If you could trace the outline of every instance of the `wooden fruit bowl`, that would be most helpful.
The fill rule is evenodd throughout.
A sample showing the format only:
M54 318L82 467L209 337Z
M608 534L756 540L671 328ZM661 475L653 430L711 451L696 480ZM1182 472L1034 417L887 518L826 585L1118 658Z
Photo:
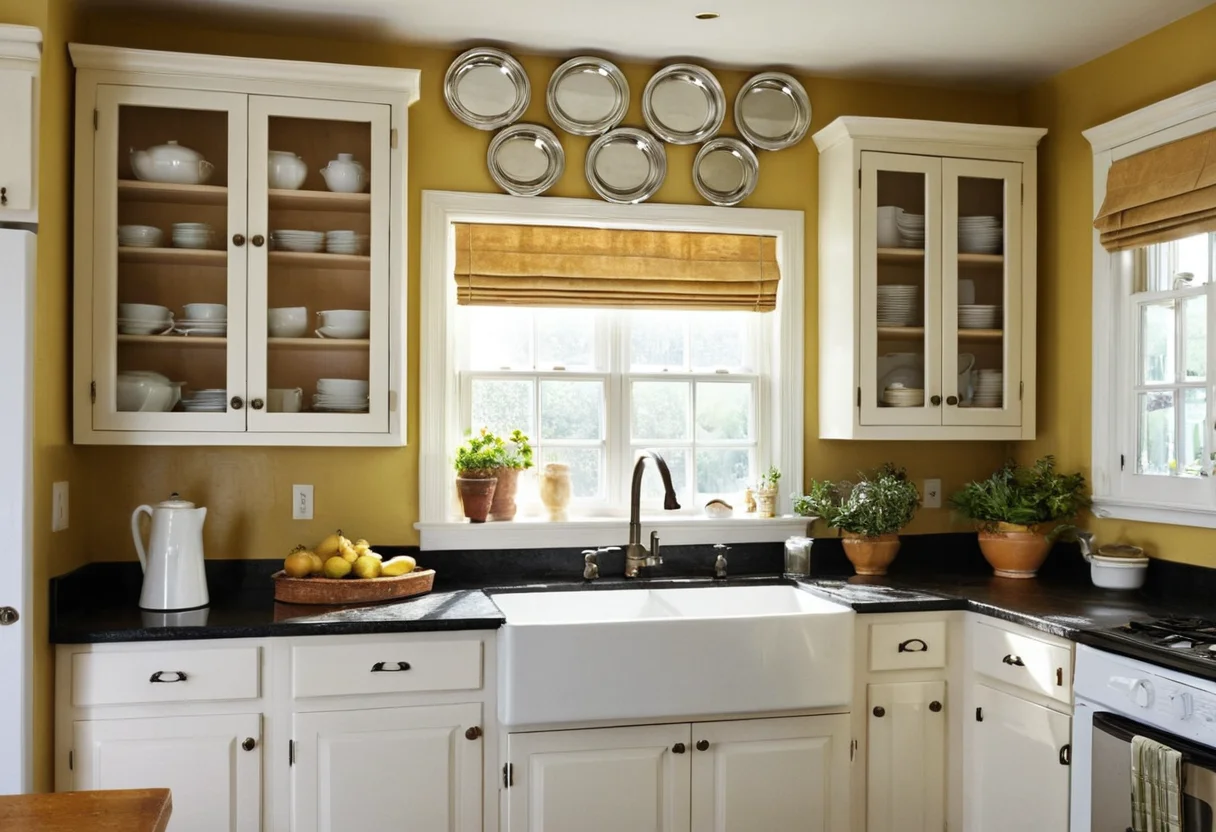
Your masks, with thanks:
M314 576L302 578L288 577L282 570L273 575L275 600L284 603L329 605L362 604L382 602L428 593L433 589L435 570L417 568L406 575L371 579L344 578L336 579Z

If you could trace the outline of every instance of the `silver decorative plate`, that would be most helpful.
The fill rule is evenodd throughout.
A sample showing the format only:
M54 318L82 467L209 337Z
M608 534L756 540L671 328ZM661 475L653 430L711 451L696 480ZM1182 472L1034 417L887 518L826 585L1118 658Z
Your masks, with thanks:
M734 106L734 119L737 128L751 145L764 150L781 150L798 144L806 134L811 122L811 104L804 88L793 76L778 72L765 72L748 79L737 95Z
M591 145L586 156L585 175L592 188L606 201L625 204L640 203L654 195L665 179L667 163L663 144L646 131L634 128L618 128L596 139Z
M547 88L546 101L548 111L552 119L562 130L577 135L599 135L617 126L625 116L629 102L629 87L625 76L615 64L597 57L581 56L565 61L552 75Z
M529 124L517 124L503 129L493 137L487 155L487 164L492 178L502 189L515 196L537 196L548 190L563 174L565 161L563 148L554 133L544 126Z
M643 117L649 129L663 141L679 145L696 144L713 137L719 130L725 117L726 105L724 93L717 79L708 69L692 64L673 64L658 71L647 83L642 96Z
M750 196L758 182L758 159L750 147L738 139L726 137L718 137L706 142L700 149L695 158L693 169L694 184L700 195L715 206L733 206Z
M474 128L490 131L512 124L522 116L530 101L530 82L520 63L506 52L488 47L478 47L467 51L457 57L449 67L444 77L444 97L449 108L458 119Z

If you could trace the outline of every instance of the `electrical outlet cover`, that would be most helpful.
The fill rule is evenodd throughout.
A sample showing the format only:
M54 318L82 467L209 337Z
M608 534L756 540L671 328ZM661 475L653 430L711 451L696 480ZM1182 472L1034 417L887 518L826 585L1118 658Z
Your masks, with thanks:
M922 497L922 508L941 508L942 504L942 494L941 496L942 482L940 479L926 479L923 484Z
M293 486L292 503L292 518L298 520L312 520L314 515L314 507L313 503L314 489L312 485L297 484Z

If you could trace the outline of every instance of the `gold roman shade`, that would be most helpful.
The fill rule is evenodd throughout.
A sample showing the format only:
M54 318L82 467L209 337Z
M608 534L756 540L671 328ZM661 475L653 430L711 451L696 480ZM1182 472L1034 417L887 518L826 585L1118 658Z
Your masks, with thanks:
M1176 240L1199 233L1216 231L1216 129L1169 143L1114 162L1108 173L1106 197L1094 223L1103 246L1111 252L1150 244Z
M771 311L775 308L779 274L774 237L727 234L484 224L455 224L455 277L459 305L581 306Z

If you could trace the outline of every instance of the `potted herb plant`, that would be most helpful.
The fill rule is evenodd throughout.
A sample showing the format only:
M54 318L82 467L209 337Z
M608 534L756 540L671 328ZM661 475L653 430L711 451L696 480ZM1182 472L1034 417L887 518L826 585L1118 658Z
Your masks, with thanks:
M511 521L515 516L518 508L515 501L519 472L533 467L533 450L527 436L517 429L504 439L498 439L496 443L500 451L500 464L493 471L497 482L489 512L489 519L493 521Z
M763 518L771 518L775 516L776 499L778 491L778 484L782 473L773 465L766 472L761 475L759 484L754 495L757 503L757 516Z
M1085 479L1080 473L1064 474L1056 472L1054 458L1049 454L1026 468L1010 462L986 479L969 483L951 497L951 505L961 514L977 523L980 549L998 576L1013 578L1033 578L1045 559L1055 538L1072 527L1067 522L1090 503L1085 493ZM1055 527L1045 531L1043 527L1056 522Z
M472 436L456 451L455 466L457 473L456 481L465 516L473 523L484 523L489 513L498 481L496 473L503 465L503 441L483 428L478 434Z
M888 463L875 471L861 476L857 483L811 480L807 493L795 499L795 512L804 516L818 517L841 532L845 552L858 575L885 575L900 546L898 534L912 519L920 503L920 492L903 471Z

